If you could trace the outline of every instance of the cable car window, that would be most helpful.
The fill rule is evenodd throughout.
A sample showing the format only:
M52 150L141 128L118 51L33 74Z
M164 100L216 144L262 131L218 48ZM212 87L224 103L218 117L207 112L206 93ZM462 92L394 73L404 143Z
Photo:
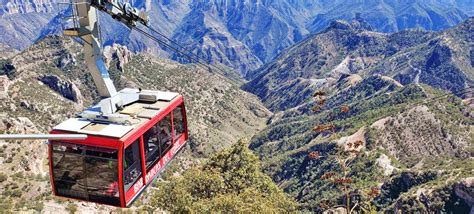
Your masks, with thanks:
M61 153L53 151L53 166L54 182L56 190L59 195L68 196L75 198L84 199L88 199L88 196L86 188L86 179L83 168L84 157L73 153Z
M138 140L125 149L124 156L124 161L123 165L124 171L124 180L125 192L127 192L130 188L140 177L142 173L141 169L140 146L139 145L140 141Z
M155 125L145 133L143 137L144 137L144 143L146 162L147 170L152 166L155 160L159 159L160 148L159 147L158 137L159 129L158 125Z
M113 202L113 198L119 198L118 177L118 165L117 160L109 159L104 159L91 156L86 156L85 160L87 173L87 189L89 193L90 200L108 204Z
M173 110L173 119L175 135L174 134L176 140L178 138L185 132L184 115L183 113L184 109L182 105L181 105L177 107L177 108Z
M81 199L106 204L120 206L118 182L118 172L117 151L110 149L85 146L65 143L53 142L53 173L54 185L58 195L68 197Z
M172 134L171 115L169 114L159 122L159 131L160 129L159 136L159 140L160 144L161 152L160 158L164 156L168 150L172 147Z
M145 151L147 170L148 170L170 149L172 145L171 120L171 115L169 114L160 121L144 134L144 141Z

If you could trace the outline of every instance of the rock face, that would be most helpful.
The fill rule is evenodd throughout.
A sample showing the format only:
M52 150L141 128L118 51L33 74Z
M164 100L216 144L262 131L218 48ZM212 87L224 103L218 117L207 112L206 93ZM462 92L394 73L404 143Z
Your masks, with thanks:
M82 104L82 97L81 93L75 84L68 81L61 80L58 76L52 75L50 76L44 76L39 78L39 80L52 89L57 92L64 97L72 101Z
M0 37L0 43L4 43L13 48L21 50L32 44L39 35L40 37L41 29L47 25L50 19L54 17L58 11L57 9L55 0L0 0L0 27L2 30L2 37Z
M9 78L5 75L0 75L0 100L4 99L8 97L8 89L10 82Z
M103 52L105 60L107 67L108 67L112 66L110 64L113 60L117 60L117 68L123 72L123 69L125 65L126 64L131 60L132 54L128 49L126 46L118 45L119 44L114 44L111 46L107 46L105 47Z
M6 132L22 134L27 134L38 133L39 131L36 127L28 118L24 117L12 118L8 118L4 115L2 115L0 122L0 130Z
M391 165L391 161L387 155L383 154L376 160L376 161L379 167L381 167L383 172L385 176L389 176L393 173L396 168Z
M58 59L57 66L58 67L62 69L64 69L68 67L68 66L72 66L77 64L76 59L71 53L66 53L63 55Z
M457 196L463 199L464 199L465 203L467 203L471 208L471 214L474 210L474 177L470 177L462 180L462 181L455 185L454 190Z
M2 0L1 2L2 7L0 11L0 15L11 15L15 14L36 13L50 13L54 12L53 5L54 4L56 3L51 0Z

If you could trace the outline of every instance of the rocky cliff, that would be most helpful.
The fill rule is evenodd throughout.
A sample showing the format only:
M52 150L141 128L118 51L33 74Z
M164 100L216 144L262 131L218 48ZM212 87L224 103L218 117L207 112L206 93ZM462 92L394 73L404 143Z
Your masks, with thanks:
M16 14L37 13L50 13L54 12L54 9L53 4L56 4L51 0L2 0L1 4L2 6L2 10L0 10L0 15L11 15Z

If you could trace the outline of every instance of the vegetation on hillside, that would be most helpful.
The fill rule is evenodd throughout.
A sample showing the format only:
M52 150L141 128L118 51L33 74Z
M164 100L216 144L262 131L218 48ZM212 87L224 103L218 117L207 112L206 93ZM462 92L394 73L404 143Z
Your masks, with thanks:
M421 188L430 199L438 197L442 208L448 211L452 208L464 210L465 203L457 196L441 197L429 195L430 189L449 189L460 180L469 176L469 167L457 165L458 162L473 163L468 157L469 149L473 147L470 129L474 124L469 112L469 107L463 104L460 99L425 85L412 84L401 87L382 77L378 76L367 78L348 88L333 92L324 91L325 96L300 107L286 111L274 118L267 128L252 139L251 148L257 151L264 163L264 170L287 192L299 201L303 210L321 212L338 205L352 208L358 203L356 210L366 209L391 210L405 210L399 207L408 207L412 210L424 211L435 210L440 206L425 205L420 201L410 207L411 194ZM442 173L433 180L412 184L408 189L390 188L380 185L389 183L403 172L412 170L423 172L425 168L431 170L441 170ZM350 158L350 167L341 167L338 154L344 151L346 147L359 141L363 142L357 155ZM374 200L363 201L369 198L366 193L375 190L377 186L383 194ZM379 163L387 156L387 166L394 169L387 174ZM427 165L433 161L440 162L444 163ZM347 206L347 197L352 202ZM342 181L351 183L336 184ZM318 158L311 157L316 153ZM394 196L395 192L403 192ZM423 168L411 169L416 166ZM335 173L328 179L331 172ZM434 100L429 99L442 96Z
M151 198L151 202L149 206L162 208L174 213L287 213L296 211L297 207L297 203L290 198L274 184L270 177L261 172L258 158L248 148L248 143L244 140L240 140L239 142L228 149L222 151L211 157L208 162L201 166L194 167L185 171L183 175L175 177L171 177L169 181L158 183L158 188Z

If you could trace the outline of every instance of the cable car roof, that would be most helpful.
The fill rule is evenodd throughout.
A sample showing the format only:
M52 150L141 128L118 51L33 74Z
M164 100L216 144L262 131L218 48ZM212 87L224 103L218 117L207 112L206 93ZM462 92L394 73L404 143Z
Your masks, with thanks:
M70 132L81 134L86 134L114 138L121 138L131 131L137 128L159 114L164 109L168 108L178 96L180 94L172 92L154 91L146 90L148 91L141 91L139 100L131 104L116 112L122 117L128 123L122 124L102 120L98 121L77 117L79 118L72 118L65 121L54 127L54 130Z

